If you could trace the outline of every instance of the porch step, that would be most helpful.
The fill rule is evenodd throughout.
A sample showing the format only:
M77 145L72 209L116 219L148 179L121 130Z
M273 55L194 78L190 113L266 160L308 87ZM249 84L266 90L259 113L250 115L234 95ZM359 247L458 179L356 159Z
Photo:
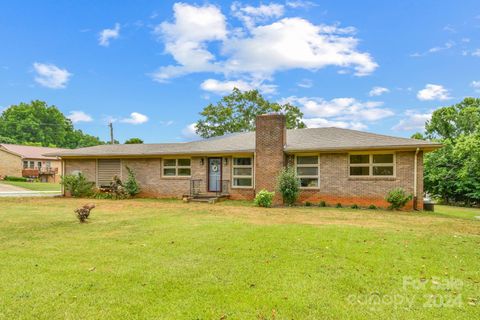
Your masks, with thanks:
M188 202L196 202L211 203L215 203L223 200L228 199L229 195L224 195L214 196L206 194L199 194L192 197L184 198L185 200L186 198Z

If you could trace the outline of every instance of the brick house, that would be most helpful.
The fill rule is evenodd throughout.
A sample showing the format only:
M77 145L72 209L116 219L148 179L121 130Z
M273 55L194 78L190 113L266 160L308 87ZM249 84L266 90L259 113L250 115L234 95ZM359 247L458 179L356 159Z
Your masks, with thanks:
M64 164L64 174L81 172L99 187L107 185L115 174L125 179L127 165L135 172L144 196L165 197L178 197L189 194L225 194L234 199L253 199L256 193L262 189L275 191L277 173L287 165L294 166L301 183L300 200L316 202L322 200L330 204L341 203L345 205L354 204L365 206L372 204L382 207L386 206L385 195L391 188L400 187L416 196L417 208L423 208L423 153L442 147L438 144L426 141L402 138L338 128L322 128L286 130L285 115L270 114L256 117L256 132L237 133L198 141L182 143L121 145L105 145L71 150L49 154L61 157ZM414 206L413 200L408 206Z
M58 182L62 171L62 163L59 157L55 156L44 156L45 153L58 152L66 151L67 149L52 148L31 146L8 144L0 144L0 179L2 179L6 176L21 177L25 177L39 180L45 182Z

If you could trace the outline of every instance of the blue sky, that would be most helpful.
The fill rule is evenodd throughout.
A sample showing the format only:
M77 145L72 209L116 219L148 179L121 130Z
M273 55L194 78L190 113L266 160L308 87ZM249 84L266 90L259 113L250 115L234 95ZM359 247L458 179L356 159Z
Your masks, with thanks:
M406 137L419 130L433 109L458 102L465 96L480 96L480 2L476 1L297 1L257 2L203 1L178 3L173 1L2 1L0 7L0 110L16 103L39 99L55 105L74 120L76 127L108 140L108 121L113 120L117 139L123 141L130 137L139 137L148 142L183 141L194 138L192 126L204 106L217 100L235 85L242 89L257 88L271 101L290 101L303 109L307 126L337 126Z

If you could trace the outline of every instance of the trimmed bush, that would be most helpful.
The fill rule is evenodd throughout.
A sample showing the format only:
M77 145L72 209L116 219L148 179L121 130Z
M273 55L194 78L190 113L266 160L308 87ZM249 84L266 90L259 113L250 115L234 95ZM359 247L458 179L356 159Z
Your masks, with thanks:
M341 203L337 203L336 206L336 208L342 208L342 204Z
M6 176L4 178L5 181L10 181L23 182L27 182L27 178L23 177Z
M273 202L273 198L275 194L274 192L270 192L264 189L262 189L256 196L254 200L255 205L262 207L266 207L267 208L271 207Z
M372 203L369 207L368 205L368 209L375 210L378 208L374 205Z
M127 179L124 184L125 189L128 194L132 197L133 197L139 193L140 193L140 188L137 182L135 174L132 169L130 169L127 165L126 167L128 174Z
M300 182L296 175L295 169L290 167L288 168L284 168L280 173L277 178L277 188L281 195L283 200L284 204L291 206L294 205L298 198L300 191Z
M352 209L359 209L359 206L356 204L354 204L349 207Z
M395 188L391 190L390 190L385 198L386 201L390 203L389 209L393 210L397 210L402 208L414 197L410 194L407 194L405 190L402 188Z
M327 205L325 201L321 201L319 204L319 207L326 207Z
M305 201L305 206L309 207L312 206L312 203L308 201L306 203Z
M86 177L81 173L77 175L70 175L62 176L61 184L64 186L65 190L69 192L73 197L89 197L93 195L93 189L94 183L87 181Z

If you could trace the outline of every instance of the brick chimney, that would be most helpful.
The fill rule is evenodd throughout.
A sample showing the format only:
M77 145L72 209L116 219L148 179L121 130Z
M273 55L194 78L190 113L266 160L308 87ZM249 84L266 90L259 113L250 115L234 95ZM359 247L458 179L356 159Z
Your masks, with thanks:
M256 131L255 136L256 140L255 179L255 189L256 193L263 189L270 191L276 191L276 179L280 171L285 165L285 160L284 147L286 144L286 119L285 115L279 114L264 114L256 117ZM281 198L277 192L275 199L275 203L281 203Z

